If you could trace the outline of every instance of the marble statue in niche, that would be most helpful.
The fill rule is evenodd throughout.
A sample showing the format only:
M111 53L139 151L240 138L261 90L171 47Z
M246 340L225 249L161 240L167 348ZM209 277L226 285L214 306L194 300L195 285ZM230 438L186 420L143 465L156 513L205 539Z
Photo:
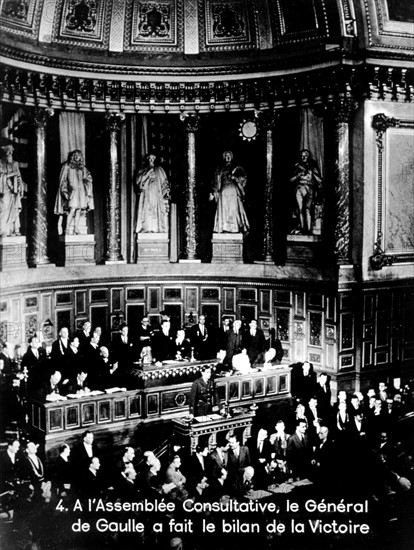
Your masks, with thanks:
M295 165L294 171L290 181L294 185L295 207L293 215L297 223L296 227L291 231L292 234L303 235L313 235L321 233L321 223L323 211L323 180L316 162L308 149L301 149L299 160Z
M8 145L3 148L4 152L3 158L0 161L0 236L20 236L20 215L22 207L22 199L24 191L24 187L18 163L13 160L13 153L14 149L13 145Z
M81 150L75 150L69 153L67 161L63 165L61 169L59 181L59 187L55 202L54 213L59 216L58 221L58 232L60 236L63 232L63 221L64 215L67 215L66 230L66 234L80 234L80 225L81 213L94 210L93 188L92 185L93 180L91 174L84 164L83 156Z
M245 188L247 181L247 176L243 167L233 163L233 154L230 150L223 153L224 163L216 169L212 193L210 195L209 200L216 200L217 204L213 233L248 233L250 227L244 207Z
M163 168L156 164L156 155L150 153L146 158L142 167L138 172L136 178L136 189L139 195L137 225L136 226L136 233L168 233L168 221L170 190L170 186L165 172Z

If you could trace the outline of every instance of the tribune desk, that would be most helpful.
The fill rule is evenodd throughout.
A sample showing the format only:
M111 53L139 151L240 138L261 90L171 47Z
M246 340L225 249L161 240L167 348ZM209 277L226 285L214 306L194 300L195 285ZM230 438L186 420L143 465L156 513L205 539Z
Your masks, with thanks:
M189 363L167 364L160 367L153 366L138 374L139 383L136 389L111 393L102 392L98 395L89 395L64 401L50 402L44 403L33 398L29 399L29 428L31 435L37 442L44 443L45 457L47 459L57 455L57 448L64 442L72 445L80 440L81 434L86 430L91 430L100 446L113 446L126 445L132 440L138 425L142 423L156 423L160 421L168 421L188 415L189 405L189 395L192 383L206 364L218 369L216 360ZM245 409L252 405L284 399L290 396L290 370L288 366L276 366L241 375L217 376L215 379L221 401L226 401L231 411L241 406Z
M201 438L208 441L209 450L215 448L217 440L217 434L221 432L227 435L231 432L240 432L240 441L243 445L251 434L251 428L255 412L255 407L233 411L234 416L226 418L221 417L217 414L207 415L203 417L196 417L191 421L185 417L174 419L172 420L174 428L174 443L180 444L185 447L191 449L191 453L194 452L198 443Z

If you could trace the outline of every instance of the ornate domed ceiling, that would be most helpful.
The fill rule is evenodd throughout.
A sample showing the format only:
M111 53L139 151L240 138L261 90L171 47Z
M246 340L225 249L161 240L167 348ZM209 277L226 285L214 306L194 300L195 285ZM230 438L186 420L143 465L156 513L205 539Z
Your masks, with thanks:
M321 63L337 58L341 50L354 51L365 45L358 36L367 37L367 46L389 48L394 46L401 56L412 45L409 40L414 18L412 3L399 0L372 0L368 2L345 0L81 0L3 0L0 17L2 28L1 50L5 56L23 62L51 67L57 69L119 74L217 74L224 72L244 73Z
M5 101L53 107L100 110L117 109L134 112L140 110L201 109L258 107L264 100L267 105L284 105L347 93L357 85L357 92L369 95L375 85L382 93L399 93L406 100L411 98L413 82L412 74L414 5L406 0L3 0L0 9L0 50L1 58L0 91Z

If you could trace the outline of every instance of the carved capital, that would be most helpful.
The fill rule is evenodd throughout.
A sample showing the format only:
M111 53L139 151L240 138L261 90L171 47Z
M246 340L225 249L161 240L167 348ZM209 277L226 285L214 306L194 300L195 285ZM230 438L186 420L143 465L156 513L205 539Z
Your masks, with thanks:
M32 117L33 125L37 128L45 128L48 121L50 117L54 116L54 109L50 108L36 108L33 110Z
M347 97L336 99L331 105L331 109L336 123L348 123L358 106L358 104L354 99Z
M189 133L194 133L198 131L200 126L200 116L191 114L187 116L183 115L179 118L184 122L185 130L185 131Z
M383 113L379 113L373 116L372 125L376 132L376 140L378 148L381 150L383 149L383 135L389 127L399 127L401 123L400 119L391 118L393 117L388 117Z
M119 131L125 119L125 115L121 113L111 113L106 115L106 125L107 129L111 132L115 132Z

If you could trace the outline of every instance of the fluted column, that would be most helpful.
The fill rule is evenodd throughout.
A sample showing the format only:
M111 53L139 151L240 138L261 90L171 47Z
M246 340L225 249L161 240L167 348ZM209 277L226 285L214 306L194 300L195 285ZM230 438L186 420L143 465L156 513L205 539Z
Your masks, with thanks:
M122 124L125 119L125 115L121 114L108 114L106 118L106 123L110 138L109 153L110 170L109 171L110 178L107 199L106 246L104 259L106 264L120 263L124 261L121 252L120 212L120 188L119 165L118 146L119 134Z
M27 234L28 250L28 263L29 267L35 267L50 264L47 249L47 192L46 159L47 155L46 146L46 137L47 121L54 113L53 109L36 108L31 117L34 130L34 151L33 184L30 184L28 190L28 230Z
M266 172L265 195L264 226L263 251L263 259L266 264L274 264L273 255L273 188L274 184L273 179L273 131L275 124L275 115L272 113L268 113L265 117L263 121L264 128L266 132Z
M196 187L196 150L195 135L199 128L200 118L195 115L191 115L184 120L185 126L185 130L187 134L187 150L188 166L186 188L186 217L185 232L186 236L185 245L185 252L184 256L187 261L199 261L197 255L197 229L196 210L197 206Z
M338 264L352 264L351 254L350 191L350 163L349 156L350 152L349 135L349 120L356 106L352 100L343 99L334 105L335 131L335 149L336 153L335 164L335 182L336 204L335 245L335 253Z

